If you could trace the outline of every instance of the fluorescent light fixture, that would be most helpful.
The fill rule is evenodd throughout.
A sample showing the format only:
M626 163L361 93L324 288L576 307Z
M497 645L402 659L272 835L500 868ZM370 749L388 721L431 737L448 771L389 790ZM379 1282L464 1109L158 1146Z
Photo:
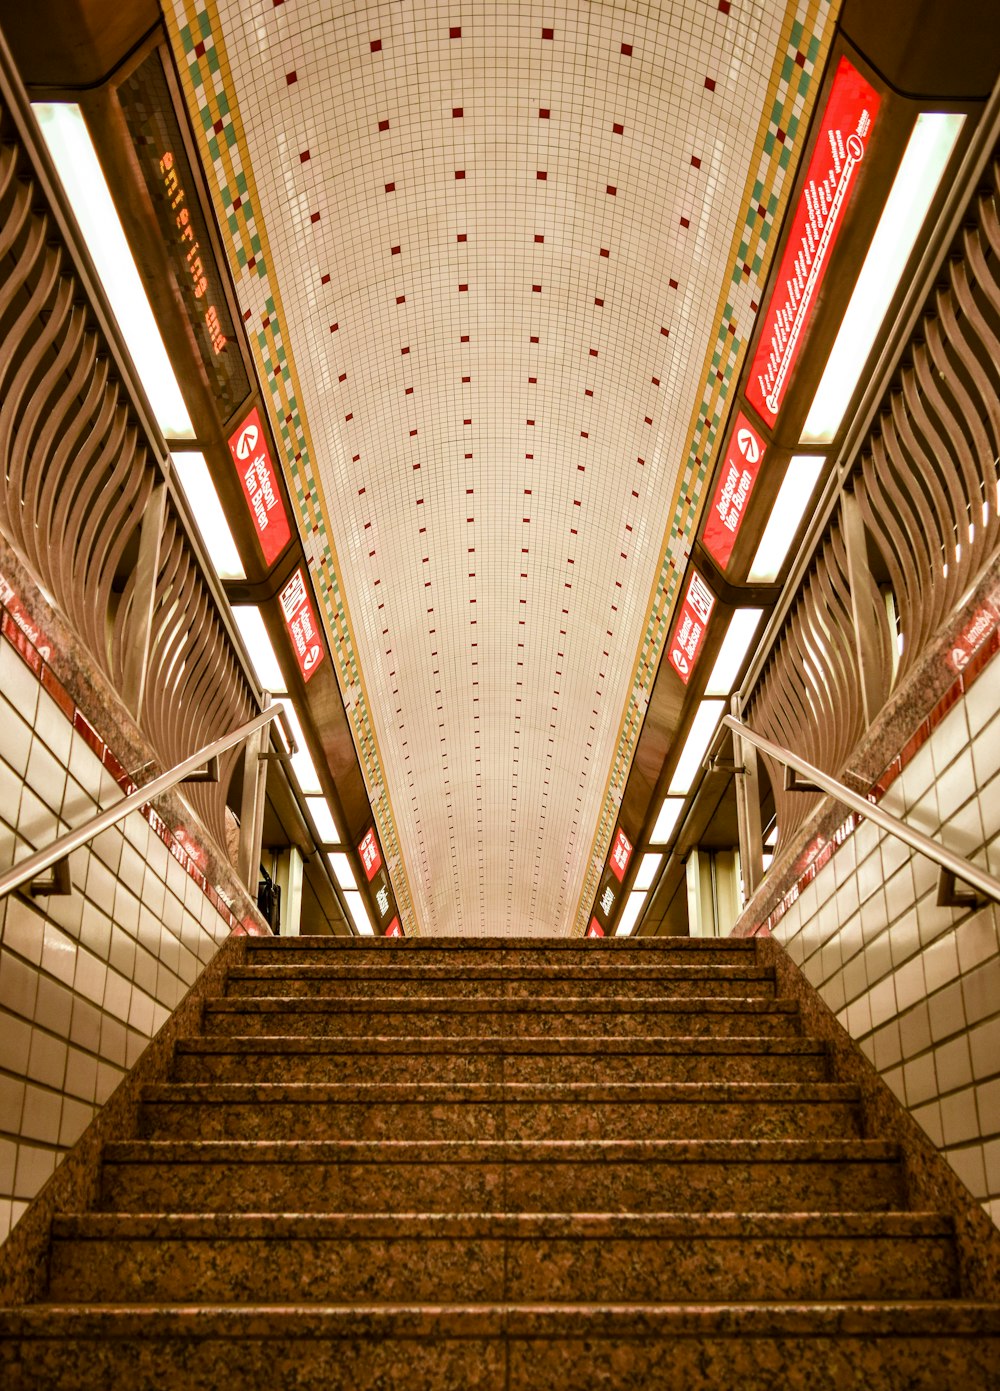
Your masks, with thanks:
M706 699L701 702L696 713L683 749L673 772L668 790L671 795L682 795L688 792L699 771L719 719L724 711L726 703L723 699Z
M341 840L336 824L325 797L305 796L304 800L313 820L320 838L325 844L340 844Z
M356 890L343 891L344 900L355 928L360 935L374 936L374 931L368 916L364 900L362 894Z
M650 845L658 845L665 844L669 839L678 821L684 802L684 797L666 797L663 802L650 838Z
M808 506L825 461L825 455L795 455L789 460L783 480L747 577L749 582L769 582L776 579L784 563L790 546Z
M259 610L256 606L241 606L233 606L232 612L258 678L263 688L272 692L284 691L285 684L275 652Z
M202 452L185 452L172 454L174 469L208 549L209 555L219 577L225 579L246 579L245 571Z
M60 179L160 429L167 437L193 437L194 432L187 410L79 106L71 103L38 103L32 106Z
M291 725L298 751L291 759L293 769L303 794L322 795L322 788L311 756L305 745L301 723L295 709L286 698L286 714Z
M628 897L615 933L615 937L623 937L631 935L640 915L645 897L645 891L633 891Z
M662 855L658 853L646 853L642 858L633 885L633 889L645 892L652 884L662 859Z
M765 837L763 842L764 846L770 849L774 848L776 844L778 835L778 827L776 821Z
M730 620L726 634L706 686L705 695L729 695L738 677L750 645L756 633L763 610L758 608L743 608L735 611Z
M964 114L924 112L918 116L803 428L802 442L829 442L836 434L897 288L964 123Z
M346 853L337 851L328 854L328 859L337 881L339 887L344 891L357 891L357 884L349 858Z
M770 870L774 857L773 852L765 852L762 857L762 871L765 875Z

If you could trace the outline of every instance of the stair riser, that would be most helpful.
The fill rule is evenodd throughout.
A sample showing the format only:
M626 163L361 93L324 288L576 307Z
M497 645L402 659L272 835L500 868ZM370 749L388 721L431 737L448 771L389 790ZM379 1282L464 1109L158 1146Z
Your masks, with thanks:
M613 982L598 980L546 979L542 982L526 980L465 980L453 978L407 981L295 977L262 976L230 978L226 990L227 996L256 998L273 996L339 999L395 996L402 1000L416 992L438 997L482 1000L486 1007L494 999L535 999L540 993L550 997L605 998L610 992L634 998L653 996L683 999L710 997L715 998L774 998L774 982L760 979L690 979L674 978L658 981L639 978L627 979L615 978Z
M731 944L666 945L640 950L635 943L628 949L597 946L589 948L579 942L568 948L511 948L484 950L479 946L453 949L430 946L355 947L320 944L311 947L260 940L248 946L247 965L324 965L355 969L360 966L389 970L400 967L409 970L425 967L459 969L465 964L478 967L509 968L541 967L601 969L613 974L628 972L634 968L654 969L666 966L724 966L751 967L757 963L754 948Z
M159 1212L243 1212L286 1211L382 1213L398 1209L404 1194L407 1209L430 1213L508 1211L514 1212L795 1211L874 1211L905 1207L904 1188L899 1165L889 1162L771 1163L547 1163L477 1164L396 1163L390 1160L369 1164L252 1163L155 1165L130 1163L104 1164L101 1207L108 1211Z
M591 1302L667 1302L753 1300L765 1293L770 1300L930 1299L951 1297L956 1291L952 1243L946 1238L916 1237L747 1238L557 1239L456 1238L320 1240L58 1240L53 1243L49 1298L58 1301L115 1303L139 1300L175 1303L340 1303L358 1301L402 1303L573 1302L583 1291Z
M828 1078L825 1056L739 1055L645 1055L610 1057L597 1054L514 1056L467 1053L419 1055L301 1054L176 1054L172 1072L173 1080L187 1082L339 1082L348 1083L425 1082L517 1082L522 1083L587 1082L610 1084L636 1082L821 1082Z
M144 1103L139 1112L139 1135L151 1139L369 1139L432 1140L516 1139L521 1140L735 1138L752 1139L847 1138L859 1135L856 1107L845 1102L691 1102L553 1102L543 1103L413 1102L345 1103L271 1101L266 1104L174 1102Z
M451 1391L565 1391L569 1387L647 1388L651 1391L716 1391L723 1386L745 1391L929 1391L990 1391L1000 1383L1000 1338L865 1336L817 1337L651 1336L640 1339L603 1337L535 1339L476 1336L455 1339L378 1337L313 1338L158 1338L150 1335L123 1339L41 1339L7 1344L0 1367L7 1391L79 1391L83 1388L120 1387L135 1391L218 1391L220 1387L275 1385L274 1368L288 1373L279 1384L296 1390L320 1386L355 1391Z
M561 1036L674 1037L738 1037L742 1036L791 1037L799 1035L798 1015L745 1010L728 1012L546 1012L538 1011L510 1012L350 1011L344 1010L314 1011L282 1010L255 1012L251 1009L218 1010L208 1006L204 1018L205 1032L212 1035L270 1037L300 1034L314 1037L415 1036L423 1038L503 1036L520 1038Z

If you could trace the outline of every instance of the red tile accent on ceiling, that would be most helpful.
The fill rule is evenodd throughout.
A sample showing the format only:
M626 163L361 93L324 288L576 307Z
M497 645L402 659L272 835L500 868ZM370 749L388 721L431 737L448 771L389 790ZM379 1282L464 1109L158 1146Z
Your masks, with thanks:
M670 278L668 282L670 289L678 289L678 281L674 278Z
M405 355L409 354L410 350L410 346L406 346L401 348L401 355Z
M705 88L710 91L714 92L716 88L716 83L714 79L706 77L704 81Z
M378 123L378 129L381 133L390 129L390 123L389 119L381 119Z
M452 110L452 118L462 118L464 115L464 107L453 107Z
M390 182L385 185L385 191L387 194L395 191L395 182Z
M625 56L631 56L633 52L633 44L623 42L621 46L621 54Z
M339 323L334 323L330 325L330 332L332 333L336 332L339 328Z
M624 127L622 123L618 123L614 123L612 128L614 134L618 135L622 135L624 132Z
M680 219L680 223L681 227L686 228L690 227L690 222L688 218L682 216Z
M536 172L536 176L537 180L542 181L547 180L547 171L540 171L542 170Z
M609 196L616 196L617 192L617 187L612 185L606 185L606 191Z
M661 326L661 331L660 329L661 336L669 337L669 329Z
M465 179L466 175L466 171L464 170L456 170L454 176L456 180L461 180Z
M321 284L325 285L329 282L331 278L329 272L321 277Z
M700 169L701 165L701 161L700 157L692 155L691 160L691 164L695 169Z
M310 152L308 149L300 153L300 163L304 163L310 160Z
M610 254L610 250L607 248L600 248L600 256L603 258L609 258Z
M720 12L726 15L730 14L731 6L730 0L719 0L718 8Z
M540 108L538 113L539 119L550 119L550 108Z
M468 292L468 283L459 283L458 288L459 292Z
M467 241L467 233L461 233L456 235L456 242L463 243Z
M374 53L382 50L382 40L378 38L370 41L370 51Z
M286 85L292 85L297 82L297 72L294 69L286 74Z
M311 223L315 223L319 221L321 216L319 211L312 213L310 219Z
M535 293L541 293L542 288L540 284L532 284L532 291Z
M534 234L534 242L539 244L544 243L544 234Z
M390 248L392 255L397 255L401 254L401 246L397 245Z
M396 298L396 303L397 305L405 303L405 299L406 299L405 295L398 295Z
M452 26L450 29L450 38L455 39L462 37L462 30L460 26Z

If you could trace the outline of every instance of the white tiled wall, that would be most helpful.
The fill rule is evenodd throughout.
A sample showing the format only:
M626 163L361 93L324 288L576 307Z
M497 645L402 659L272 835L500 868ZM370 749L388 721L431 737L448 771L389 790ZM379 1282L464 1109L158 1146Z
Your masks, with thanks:
M137 811L71 857L74 895L32 901L18 893L0 900L0 1241L70 1147L230 932L230 927ZM0 638L0 869L24 855L24 842L37 848L123 795L92 750L8 642Z
M866 822L844 844L773 929L775 935L962 1178L1000 1226L1000 905L972 911L936 907L937 866ZM1000 657L995 660L944 718L886 794L882 806L1000 877Z

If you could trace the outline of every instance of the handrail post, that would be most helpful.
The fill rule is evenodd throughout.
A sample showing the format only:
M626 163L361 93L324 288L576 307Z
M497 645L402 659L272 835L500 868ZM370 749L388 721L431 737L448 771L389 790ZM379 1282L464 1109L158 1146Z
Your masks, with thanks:
M265 799L267 760L263 757L269 730L264 726L249 737L244 747L243 778L240 818L240 832L236 872L255 900L261 853L262 829ZM270 707L270 694L264 692L265 709Z
M733 732L736 798L740 859L745 899L749 901L763 877L763 854L757 750L749 741L743 740L734 728ZM738 695L731 698L732 715L739 719Z

